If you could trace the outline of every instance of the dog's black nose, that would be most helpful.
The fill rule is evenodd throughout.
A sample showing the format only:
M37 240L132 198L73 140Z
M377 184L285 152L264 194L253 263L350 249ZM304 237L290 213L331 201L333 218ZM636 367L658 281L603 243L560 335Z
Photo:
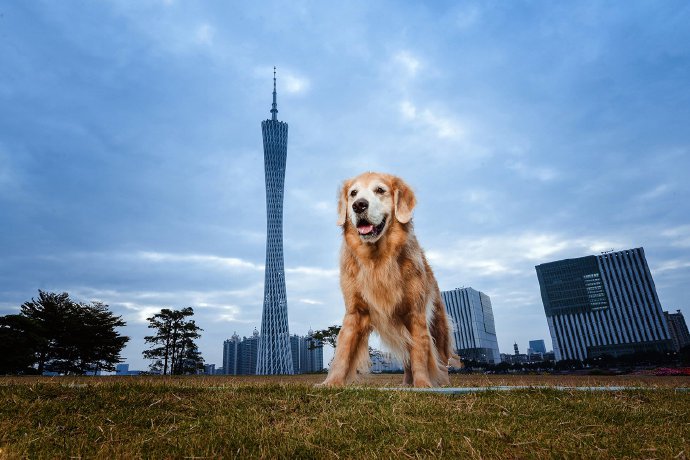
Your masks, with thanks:
M361 198L357 200L351 205L356 214L357 213L361 213L367 209L369 204L367 200L363 198Z

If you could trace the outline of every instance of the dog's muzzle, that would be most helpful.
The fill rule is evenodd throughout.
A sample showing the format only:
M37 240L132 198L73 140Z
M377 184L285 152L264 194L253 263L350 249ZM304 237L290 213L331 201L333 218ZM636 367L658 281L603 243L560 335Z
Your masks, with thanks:
M364 218L358 219L357 224L357 230L361 237L366 238L377 237L383 230L385 226L387 218L385 216L382 221L378 225L374 225Z

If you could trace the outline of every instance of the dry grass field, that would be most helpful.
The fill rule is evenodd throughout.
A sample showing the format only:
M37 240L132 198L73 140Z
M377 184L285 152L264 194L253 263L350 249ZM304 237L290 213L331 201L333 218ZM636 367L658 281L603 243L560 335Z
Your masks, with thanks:
M608 392L538 389L451 395L383 390L379 387L399 386L401 375L371 375L362 380L362 385L340 389L313 388L313 384L322 380L323 374L288 377L21 377L0 377L0 458L430 458L687 458L690 454L690 392L677 389L690 387L690 377L616 376L511 376L453 375L453 386L623 386L639 388Z

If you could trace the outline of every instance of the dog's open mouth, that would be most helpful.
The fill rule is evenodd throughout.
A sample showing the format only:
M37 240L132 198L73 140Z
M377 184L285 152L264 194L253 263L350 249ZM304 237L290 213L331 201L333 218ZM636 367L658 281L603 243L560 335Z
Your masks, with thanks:
M385 226L386 222L386 217L377 225L372 224L365 219L360 219L357 223L357 229L361 237L376 237L381 233Z

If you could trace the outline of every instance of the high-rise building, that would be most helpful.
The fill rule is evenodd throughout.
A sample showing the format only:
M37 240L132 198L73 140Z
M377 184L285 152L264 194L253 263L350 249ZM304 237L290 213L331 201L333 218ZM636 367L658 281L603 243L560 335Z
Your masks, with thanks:
M683 315L681 311L678 309L676 313L664 312L675 351L678 351L683 348L690 345L690 333L689 331Z
M303 373L310 372L320 372L324 369L323 360L323 343L313 337L313 331L309 330L307 335L305 338L305 359L303 360L302 371Z
M646 259L643 248L632 249L546 263L536 266L542 299L552 340L556 360L573 359L582 360L603 355L619 356L640 351L666 351L672 348L668 329Z
M271 118L262 122L262 128L264 152L267 213L267 234L264 297L261 332L256 369L256 374L262 375L275 374L290 374L294 372L288 326L287 304L285 282L283 250L283 202L288 133L288 124L277 120L277 101L275 67L274 68L274 86Z
M240 341L240 336L235 332L232 337L224 341L223 346L223 367L224 374L231 375L238 375L238 349Z
M248 338L243 336L242 340L236 333L229 339L224 341L223 348L223 370L226 375L256 375L257 358L259 343L259 332L255 329L252 336Z
M313 332L310 330L307 335L303 337L296 335L290 337L292 355L293 359L294 373L299 374L316 372L320 372L323 368L323 346L312 347L315 345L322 345L312 337Z
M529 343L529 347L530 351L528 351L528 355L531 351L531 353L540 353L545 354L546 352L546 348L544 340L530 340Z
M441 292L446 309L454 325L453 329L454 349L461 358L495 364L500 363L500 356L495 328L494 319L490 298L485 294L468 287Z

